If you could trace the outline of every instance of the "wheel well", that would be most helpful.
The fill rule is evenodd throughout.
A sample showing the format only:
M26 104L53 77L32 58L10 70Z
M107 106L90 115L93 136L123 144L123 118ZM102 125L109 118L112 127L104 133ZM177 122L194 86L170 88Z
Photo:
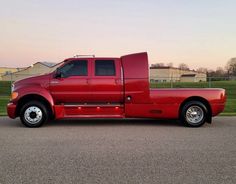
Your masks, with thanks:
M205 105L208 110L207 115L207 119L206 119L208 123L211 123L212 119L212 111L211 107L209 103L205 98L196 96L192 96L194 97L190 97L184 100L181 104L179 110L179 117L180 119L182 108L183 110L184 105L188 102L193 101L197 101L201 102Z
M35 94L29 94L31 95L26 95L19 99L18 103L17 104L16 111L16 115L19 116L20 114L20 110L23 106L25 104L31 101L39 101L39 102L44 104L49 111L49 117L51 118L55 117L54 116L51 105L50 104L45 98L39 95Z

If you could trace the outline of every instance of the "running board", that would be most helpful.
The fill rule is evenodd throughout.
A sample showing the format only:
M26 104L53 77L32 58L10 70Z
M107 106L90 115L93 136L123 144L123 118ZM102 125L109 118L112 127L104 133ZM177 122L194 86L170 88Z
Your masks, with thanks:
M124 105L120 104L63 104L59 105L55 105L54 107L56 118L56 119L67 118L123 118L124 116Z
M62 118L82 118L80 119L87 118L93 118L91 119L96 118L113 118L111 119L115 118L113 119L120 118L124 118L124 116L122 115L68 115L67 117L67 115Z
M90 104L85 103L81 104L60 104L63 105L65 107L122 107L125 105L121 104L113 104L115 103L111 104L108 103L104 104L99 104L101 103L97 104Z

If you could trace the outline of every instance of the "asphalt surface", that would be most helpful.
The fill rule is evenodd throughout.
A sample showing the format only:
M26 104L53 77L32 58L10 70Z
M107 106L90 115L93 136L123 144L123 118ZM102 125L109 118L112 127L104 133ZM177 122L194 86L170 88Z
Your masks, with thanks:
M22 183L26 184L47 183L61 183L65 184L76 183L100 183L104 184L109 183L141 183L145 184L154 183L161 183L165 184L172 183L215 183L229 183L236 184L236 117L218 117L214 119L212 124L207 124L200 128L187 128L179 125L177 121L130 120L91 120L55 121L50 123L46 123L43 127L34 129L26 128L22 125L19 120L11 120L3 116L0 120L0 183Z

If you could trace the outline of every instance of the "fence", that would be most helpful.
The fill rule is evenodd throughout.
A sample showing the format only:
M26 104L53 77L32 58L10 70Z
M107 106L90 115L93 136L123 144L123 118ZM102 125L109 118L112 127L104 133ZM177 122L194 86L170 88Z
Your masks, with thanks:
M231 86L236 86L236 77L196 77L193 75L188 75L185 77L160 77L155 79L151 79L150 82L150 87L153 88L228 88ZM13 74L15 73L1 74L0 72L0 96L10 94L11 85L14 81L26 78L31 76L40 75L38 74Z
M203 82L207 82L207 87L211 87L212 82L215 81L232 81L236 80L236 76L224 77L214 77L216 76L208 77L195 77L195 75L193 74L186 74L188 75L177 77L172 77L160 76L156 78L150 79L150 83L167 84L169 84L168 88L169 87L174 87L175 84L182 83L199 83L206 84ZM12 83L15 81L30 77L40 75L41 73L30 74L26 74L8 73L0 73L0 81L9 81ZM165 86L167 85L162 85Z
M179 78L175 77L174 78L170 77L170 78L165 77L161 77L158 79L151 79L150 82L151 87L156 88L189 88L187 87L194 88L217 88L224 84L235 84L236 86L236 77L230 76L232 77L188 77L184 78L180 77Z
M41 73L29 74L24 74L10 73L6 73L4 74L0 73L0 81L8 81L12 82L26 78L33 76L41 75L39 74Z
M227 97L227 102L224 113L235 113L236 111L236 77L208 77L204 79L202 78L183 78L185 79L179 78L170 78L162 77L154 80L150 80L150 87L153 88L210 88L222 88L226 89ZM6 114L6 110L5 107L9 100L9 97L11 93L11 86L14 81L14 77L9 77L10 80L2 80L0 77L0 115L2 114ZM21 74L20 79L25 78L30 76L28 75L22 75Z

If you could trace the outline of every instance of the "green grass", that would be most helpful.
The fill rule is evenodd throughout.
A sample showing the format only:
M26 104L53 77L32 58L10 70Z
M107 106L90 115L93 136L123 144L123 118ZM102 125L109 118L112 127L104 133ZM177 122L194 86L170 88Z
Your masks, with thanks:
M236 113L230 113L224 112L220 114L218 115L220 116L236 116Z
M227 113L236 113L236 99L227 99L227 101L224 112Z
M11 91L11 82L7 81L0 81L0 116L6 115L6 106L9 100L9 98Z
M0 81L0 97L3 96L10 96L11 90L11 82L7 81Z
M0 113L1 117L2 115L6 115L6 106L9 100L9 97L1 96L0 99Z
M228 116L236 115L236 81L215 81L211 82L211 87L214 88L222 88L226 89L227 97L227 103L224 112L220 115L230 115ZM10 94L11 92L11 84L10 82L0 81L0 115L6 115L6 104L8 103ZM180 82L175 82L177 83L173 83L173 87L176 88L205 88L209 87L209 83L207 82L195 82L197 83L189 82L184 82L186 83ZM151 83L151 88L169 88L171 87L171 83Z

